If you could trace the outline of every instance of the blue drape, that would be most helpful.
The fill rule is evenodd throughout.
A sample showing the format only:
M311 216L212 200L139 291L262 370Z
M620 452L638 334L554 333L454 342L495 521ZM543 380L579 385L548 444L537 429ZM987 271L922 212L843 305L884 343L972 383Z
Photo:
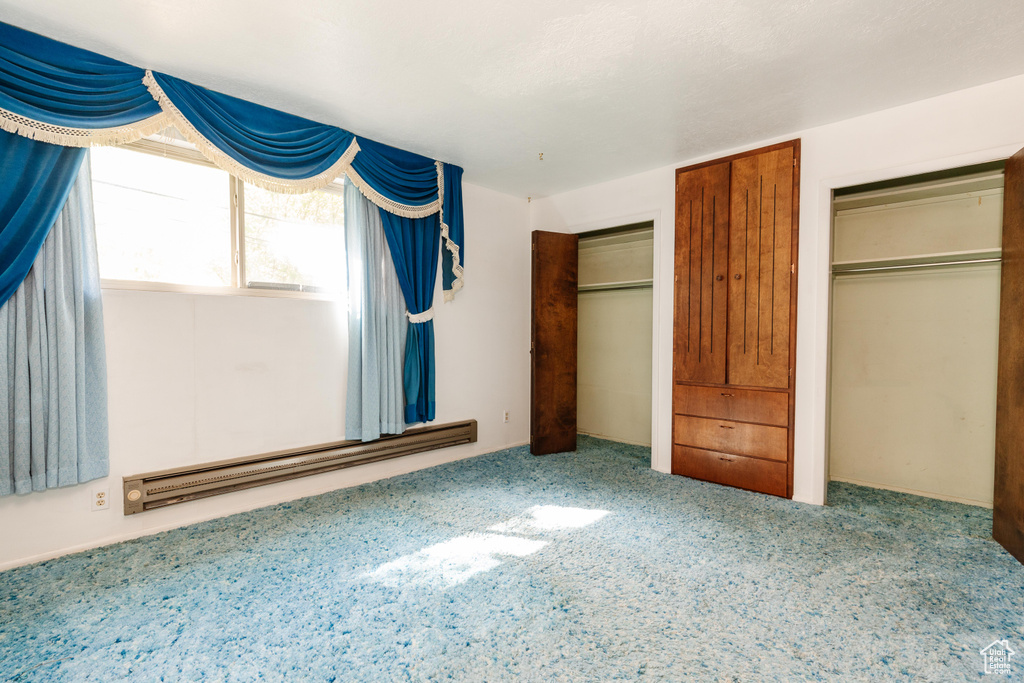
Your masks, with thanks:
M32 266L49 231L66 200L80 168L85 154L85 149L56 146L0 131L0 307L6 302L22 282Z
M408 310L412 314L424 313L432 306L438 259L440 223L438 214L418 219L403 218L381 210L381 220ZM431 421L435 415L435 372L433 319L421 323L410 322L407 336L404 375L405 397L405 422L412 423Z
M444 194L442 215L444 223L448 226L448 238L450 242L443 251L443 262L442 266L443 288L444 292L452 292L457 275L461 278L461 269L464 264L465 255L464 246L464 230L462 188L463 168L445 163L444 168Z
M108 475L108 458L106 361L89 166L87 161L76 172L77 178L28 275L0 311L0 496L75 484Z
M0 22L0 108L26 118L61 127L93 129L117 127L137 122L162 112L142 81L145 70L17 28Z
M348 362L345 438L369 441L377 439L383 434L401 434L405 429L405 407L403 377L408 325L405 302L384 233L379 210L350 182L346 181L344 216L349 309Z

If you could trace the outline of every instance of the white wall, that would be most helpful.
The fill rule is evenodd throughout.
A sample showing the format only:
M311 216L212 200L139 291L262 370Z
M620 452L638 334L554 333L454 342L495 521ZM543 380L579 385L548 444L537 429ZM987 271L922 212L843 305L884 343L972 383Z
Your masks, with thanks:
M107 290L104 295L109 387L111 470L109 478L63 489L0 498L0 569L208 519L352 485L528 442L530 243L526 201L466 184L464 190L466 225L466 285L453 303L441 304L440 279L436 288L437 423L477 418L479 443L426 453L262 487L124 517L120 478L149 471L343 439L348 338L344 310L329 302L298 299ZM98 487L110 488L111 509L90 512L91 491ZM502 410L511 410L510 423L502 423Z
M831 193L834 188L1004 158L1024 144L1024 76L1020 76L809 130L797 131L749 147L800 137L802 141L798 304L794 498L803 502L824 503L826 483L826 403L827 385ZM530 206L531 229L577 232L654 219L657 254L655 264L654 377L652 391L652 464L657 471L670 472L673 226L674 222L674 172L675 168L743 150L727 149L706 157L684 160L670 166L534 201Z

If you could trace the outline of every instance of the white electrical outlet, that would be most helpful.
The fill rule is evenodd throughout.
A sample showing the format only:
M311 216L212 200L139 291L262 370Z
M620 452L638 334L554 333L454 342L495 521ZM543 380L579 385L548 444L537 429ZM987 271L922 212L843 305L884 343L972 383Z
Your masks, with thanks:
M110 500L109 489L105 488L97 488L92 490L91 503L91 510L95 512L105 510L110 507Z
M509 423L510 419L510 411L506 409L503 413L503 422L505 423Z

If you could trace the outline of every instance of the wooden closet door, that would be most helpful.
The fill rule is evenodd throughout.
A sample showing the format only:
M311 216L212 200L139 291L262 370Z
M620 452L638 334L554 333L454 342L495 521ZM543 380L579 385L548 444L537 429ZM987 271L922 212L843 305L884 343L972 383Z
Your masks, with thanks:
M732 165L729 295L729 357L728 382L732 384L784 389L790 385L790 342L791 286L794 263L792 251L794 221L793 202L794 151L791 146L752 156L735 159Z
M675 272L675 315L674 354L675 382L722 383L726 382L728 266L729 236L729 204L730 164L724 163L697 169L677 175L677 186Z
M1007 160L1005 171L998 361L993 526L993 538L1019 561L1024 562L1024 428L1024 408L1021 403L1024 392L1024 150L1020 150Z
M533 231L532 238L531 394L531 454L538 455L575 451L577 435L578 239L578 235Z

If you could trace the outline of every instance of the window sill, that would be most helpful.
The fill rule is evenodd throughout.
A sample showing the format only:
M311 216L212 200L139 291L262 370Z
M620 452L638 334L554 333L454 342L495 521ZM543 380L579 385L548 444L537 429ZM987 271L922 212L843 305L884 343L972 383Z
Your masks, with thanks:
M336 294L253 288L202 286L157 282L101 279L101 289L115 291L131 291L172 293L213 296L235 296L296 299L333 302L340 302L344 297L340 294Z

